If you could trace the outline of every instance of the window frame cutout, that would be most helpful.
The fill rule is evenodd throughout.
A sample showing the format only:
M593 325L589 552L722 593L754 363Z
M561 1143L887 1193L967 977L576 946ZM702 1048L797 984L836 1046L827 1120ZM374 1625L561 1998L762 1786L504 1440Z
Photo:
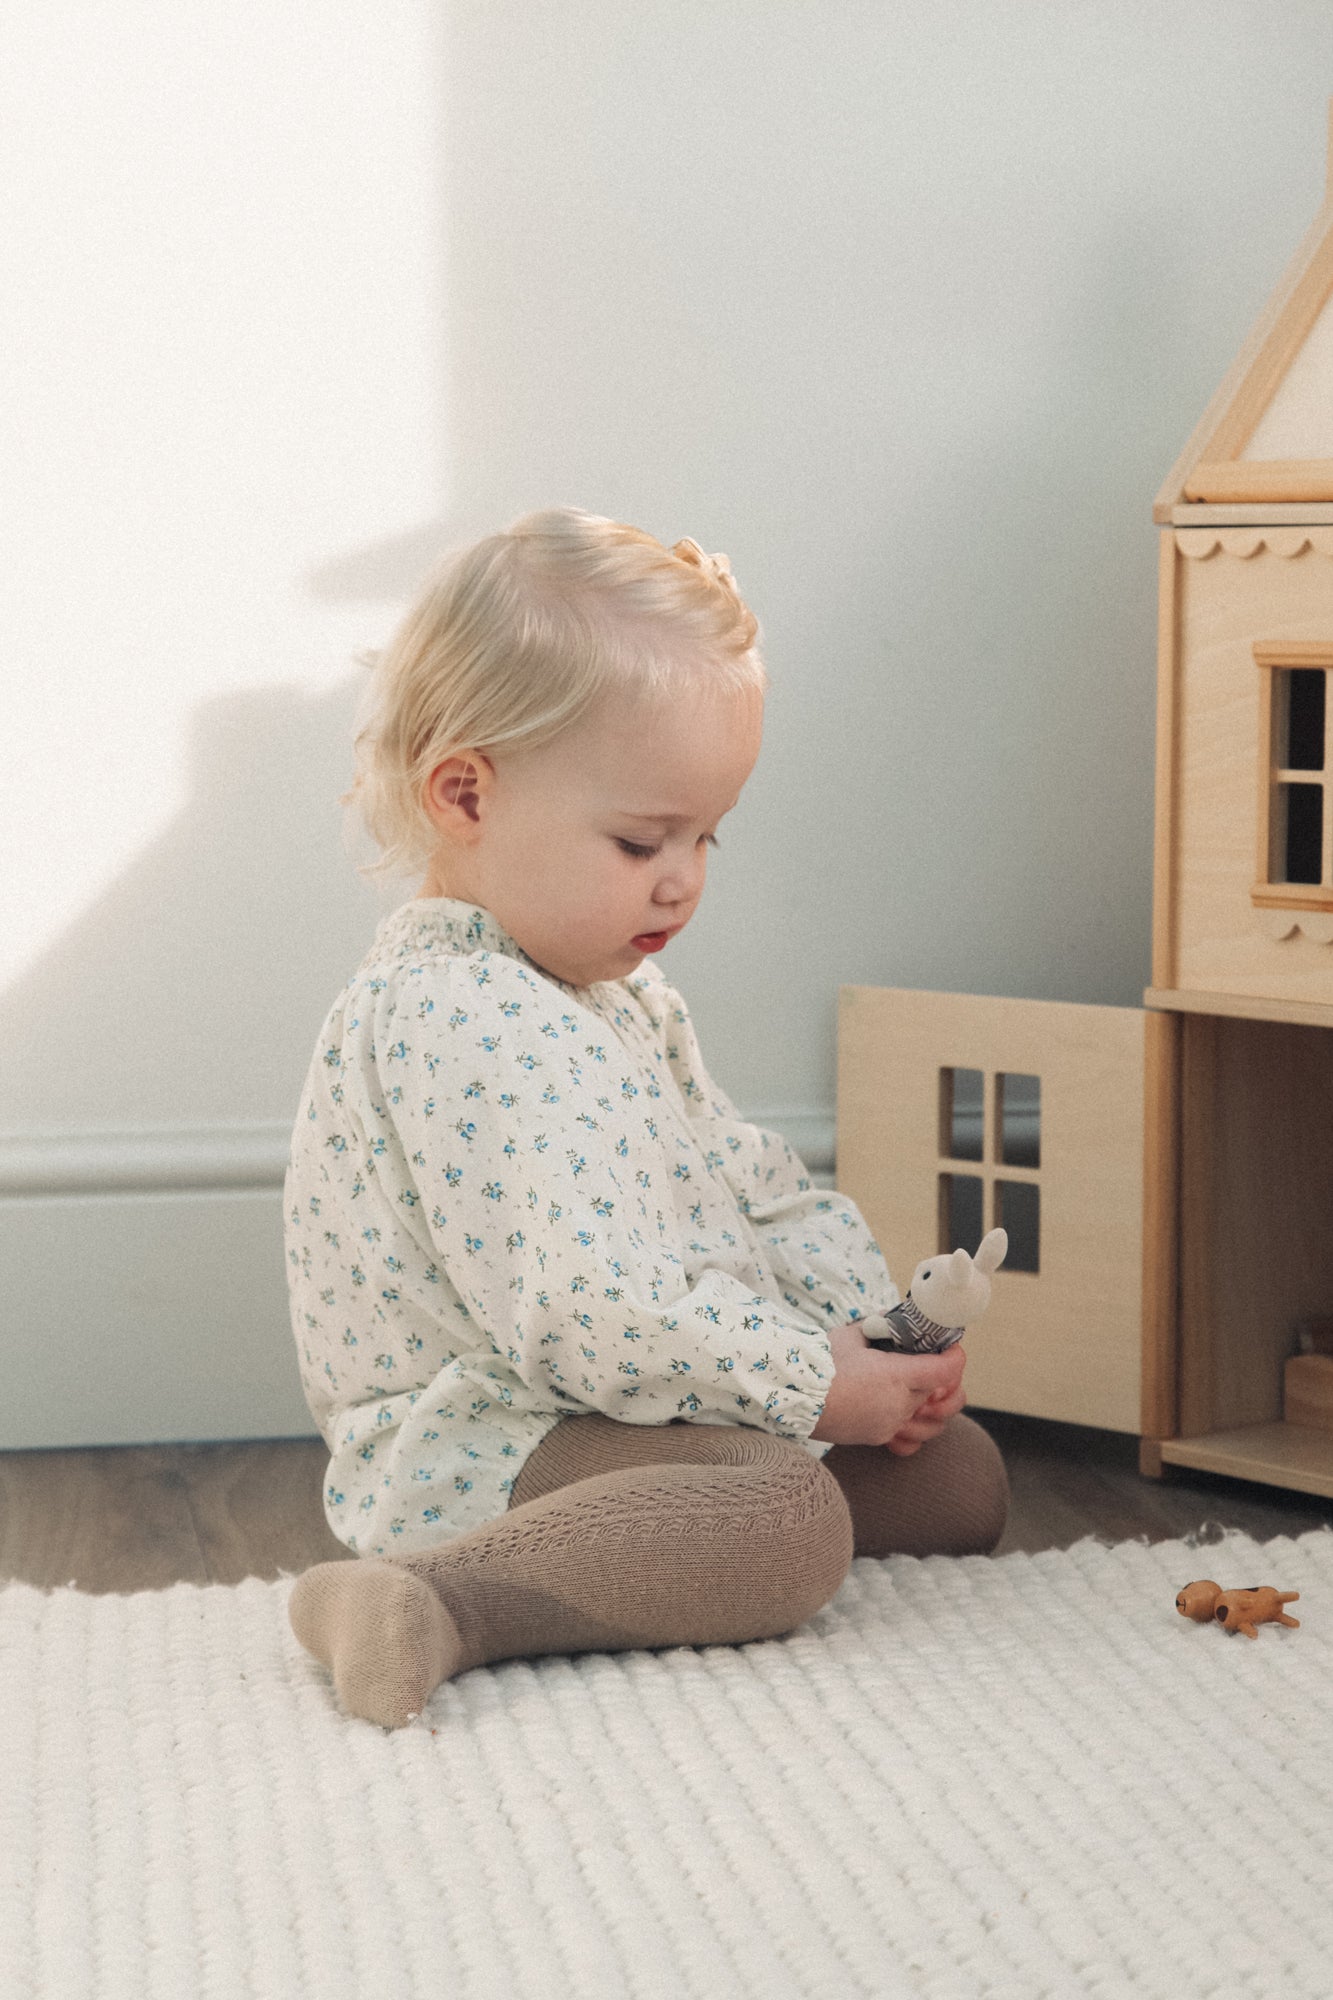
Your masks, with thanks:
M1333 670L1333 641L1259 641L1252 649L1262 680L1260 702L1257 853L1256 880L1251 889L1251 903L1257 908L1333 911L1333 688L1328 677ZM1292 685L1281 676L1309 670L1324 672L1324 739L1322 764L1317 769L1282 765L1277 762L1284 718L1289 712ZM1287 790L1298 785L1319 790L1321 803L1320 878L1318 882L1288 882L1275 871L1286 866L1287 828Z
M980 1217L975 1227L978 1244L989 1228L1002 1227L1003 1187L1030 1187L1034 1209L1031 1234L1035 1261L1008 1266L1014 1276L1041 1276L1040 1243L1043 1084L1040 1071L946 1063L938 1065L937 1096L937 1205L939 1238L942 1249L956 1248L954 1223L974 1197L963 1194L961 1183L976 1188ZM967 1109L960 1116L957 1078L970 1079L964 1100ZM1005 1085L1011 1078L1016 1087L1007 1114ZM1029 1122L1021 1137L1012 1114L1016 1111ZM980 1117L977 1121L976 1093L970 1082L975 1078L980 1081ZM1034 1157L1031 1164L1010 1154L1030 1148ZM967 1150L954 1150L962 1136Z

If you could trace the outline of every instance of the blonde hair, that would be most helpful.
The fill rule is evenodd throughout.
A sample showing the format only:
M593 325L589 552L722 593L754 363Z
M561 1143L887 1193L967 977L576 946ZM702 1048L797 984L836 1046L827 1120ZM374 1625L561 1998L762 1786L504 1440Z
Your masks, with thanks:
M343 803L354 805L381 853L363 874L406 874L427 859L435 840L422 798L431 771L451 753L543 744L571 725L612 689L638 696L661 696L701 681L723 693L767 687L767 675L758 651L759 623L741 598L725 555L709 555L689 537L668 548L644 531L570 507L531 513L499 532L440 558L385 649L364 657L373 670L355 739L358 770Z

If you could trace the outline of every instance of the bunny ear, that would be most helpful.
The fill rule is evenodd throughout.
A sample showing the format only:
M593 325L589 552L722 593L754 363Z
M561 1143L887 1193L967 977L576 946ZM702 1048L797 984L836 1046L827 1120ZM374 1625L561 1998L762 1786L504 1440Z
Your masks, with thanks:
M965 1249L959 1248L954 1251L949 1261L949 1273L952 1280L959 1284L966 1284L972 1268L972 1261Z
M989 1232L983 1239L978 1249L975 1260L977 1268L988 1274L999 1268L1007 1254L1008 1242L1007 1232L1000 1227Z

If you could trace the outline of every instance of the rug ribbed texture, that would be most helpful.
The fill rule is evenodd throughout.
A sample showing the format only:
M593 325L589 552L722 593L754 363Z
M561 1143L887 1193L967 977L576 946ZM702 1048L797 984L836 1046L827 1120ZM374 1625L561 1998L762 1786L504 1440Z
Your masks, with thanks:
M1333 1994L1333 1531L1286 1540L1080 1546L1031 1558L857 1562L835 1602L791 1639L746 1647L564 1658L479 1669L437 1692L421 1721L394 1735L338 1714L324 1670L301 1653L284 1619L290 1580L102 1598L14 1585L0 1593L0 1990L7 2000L289 2000L638 2000L848 2000L848 1996L1216 1996ZM1174 1591L1195 1577L1300 1590L1299 1632L1264 1627L1254 1642L1180 1619Z

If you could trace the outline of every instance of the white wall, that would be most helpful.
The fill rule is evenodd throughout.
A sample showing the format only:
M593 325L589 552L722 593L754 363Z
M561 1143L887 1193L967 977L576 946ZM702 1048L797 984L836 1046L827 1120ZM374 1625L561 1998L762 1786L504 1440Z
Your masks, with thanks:
M702 913L662 963L690 997L716 1074L753 1115L786 1124L816 1161L831 1155L836 987L849 980L1133 1005L1149 975L1155 556L1150 499L1322 198L1333 14L1314 2L1258 12L1245 0L830 3L826 0L586 0L168 5L51 0L0 25L2 343L11 399L0 466L4 775L0 809L0 1337L27 1384L0 1445L285 1432L306 1428L283 1313L276 1188L285 1132L324 1008L361 953L379 906L339 848L356 650L383 641L436 548L542 504L569 501L726 550L764 625L773 686L764 757L725 838Z

